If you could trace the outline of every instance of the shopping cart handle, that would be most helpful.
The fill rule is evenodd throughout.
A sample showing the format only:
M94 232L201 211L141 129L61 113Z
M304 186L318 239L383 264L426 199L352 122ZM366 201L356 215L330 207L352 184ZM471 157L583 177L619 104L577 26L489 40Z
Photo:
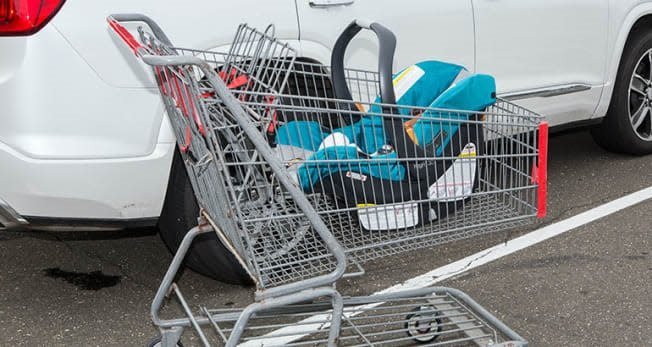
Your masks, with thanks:
M169 55L165 56L153 55L142 55L141 58L146 64L154 66L174 66L191 65L195 65L201 67L206 66L210 70L205 61L197 57L193 56L187 56Z
M121 14L112 14L107 17L107 22L108 20L110 24L112 21L119 22L143 22L148 25L154 35L159 41L168 46L173 46L169 39L157 23L149 17L145 15L137 13L123 13Z
M109 25L128 47L130 47L136 56L140 55L142 50L144 49L142 45L127 29L118 22L113 19L107 19Z

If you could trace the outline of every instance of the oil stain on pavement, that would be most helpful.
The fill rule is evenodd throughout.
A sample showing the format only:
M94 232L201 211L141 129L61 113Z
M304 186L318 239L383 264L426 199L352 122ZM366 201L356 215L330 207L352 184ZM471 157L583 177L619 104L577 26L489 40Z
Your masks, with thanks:
M103 288L112 287L120 283L121 279L121 276L106 275L101 271L95 271L88 273L74 272L61 270L60 268L50 268L42 270L45 276L57 279L62 279L67 282L74 285L80 289L97 291Z

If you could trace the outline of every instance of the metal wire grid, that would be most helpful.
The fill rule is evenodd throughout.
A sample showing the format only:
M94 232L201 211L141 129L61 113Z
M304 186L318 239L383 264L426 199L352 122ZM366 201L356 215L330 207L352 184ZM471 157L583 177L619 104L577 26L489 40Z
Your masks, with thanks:
M375 234L366 233L355 236L350 232L345 235L336 232L336 237L342 241L349 254L356 260L361 263L376 259L398 254L427 249L450 242L472 237L510 229L519 226L527 224L531 219L522 215L508 206L502 205L494 199L485 197L470 200L466 207L456 214L448 217L438 224L420 227L403 231L388 231ZM482 220L474 225L469 225L468 219ZM475 209L485 208L490 210L481 212Z
M270 282L264 275L271 272L268 268L258 269L258 263L252 260L263 256L273 268L273 274L281 275L286 271L290 271L308 254L312 255L313 260L328 256L322 242L314 236L308 220L301 213L293 218L289 216L296 207L292 204L292 200L277 192L281 190L279 183L270 185L267 179L271 171L248 142L244 133L238 126L227 108L220 104L203 103L201 99L211 99L215 94L211 91L200 92L199 84L207 84L203 74L196 66L177 67L155 67L155 73L164 103L183 154L191 182L199 204L212 223L218 226L218 235L236 255L246 269L256 277L259 283ZM186 55L199 56L211 63L227 85L234 83L241 92L253 93L266 92L259 97L248 95L248 101L266 102L276 88L282 88L286 82L288 68L280 68L292 64L294 53L288 46L269 37L268 33L260 33L242 24L238 29L229 54L170 47L160 43L156 38L141 30L141 39L154 55ZM288 259L298 255L298 260L280 266L273 266L282 259ZM298 230L296 242L286 236ZM249 108L254 115L266 108L266 103L261 109ZM244 75L248 76L246 83L242 83L237 79ZM246 168L240 165L230 165L235 162L251 164ZM279 196L284 201L274 201L272 194ZM282 219L272 217L279 215L281 210L284 214ZM313 245L307 244L306 240L313 240ZM329 264L335 260L329 259Z
M298 281L331 271L335 262L319 238L314 234L307 219L284 193L267 164L261 160L256 151L236 124L231 113L214 95L198 69L185 67L181 68L156 68L164 100L180 143L190 149L186 162L199 203L220 229L222 239L234 250L262 288ZM479 176L475 192L456 205L447 207L446 217L419 227L396 230L374 231L363 230L355 216L357 209L348 203L342 204L328 195L306 192L316 209L354 261L364 261L525 224L535 213L535 186L532 182L531 169L536 156L535 126L541 118L515 105L500 101L482 114L483 121L458 121L461 112L436 110L438 116L432 120L443 126L467 124L467 130L474 128L484 133L487 140L486 153L478 155ZM378 73L351 69L346 71L348 84L356 103L332 99L328 69L320 65L295 61L292 57L271 58L260 52L277 52L268 45L234 45L231 54L168 47L150 44L160 54L175 54L199 56L221 72L228 85L245 73L252 82L232 88L233 93L246 105L253 124L264 133L277 117L280 124L294 120L312 120L329 129L352 123L354 117L369 116L378 91ZM403 165L415 161L442 161L456 158L441 156L437 158L401 158L397 161ZM235 38L254 35L245 27L240 27ZM427 109L406 108L409 114ZM390 118L403 116L374 114L379 117ZM369 160L357 160L362 165L371 165ZM416 197L410 201L426 202ZM283 52L292 52L283 46Z
M538 119L525 112L524 118L516 115L486 113L483 123L490 125L484 129L486 133L493 134L493 139L487 141L486 152L476 158L480 169L478 185L475 192L448 211L447 217L419 227L395 230L374 231L364 230L355 216L358 209L340 203L327 195L318 193L308 194L315 208L346 250L352 260L363 262L386 256L429 247L464 238L507 229L526 224L535 216L536 186L532 181L532 168L537 154L535 130ZM297 271L275 271L280 267L286 270L287 266L277 263L271 266L265 264L260 267L266 270L273 270L268 277L271 285L292 282L311 274L313 266L311 257L302 256L303 263L295 257L292 261ZM319 260L314 268L327 272L335 265L324 261L328 259L323 252L315 252ZM504 107L514 108L515 106L505 103ZM257 259L265 263L264 256ZM324 119L333 119L327 115ZM277 217L283 220L283 214ZM281 106L276 111L285 108Z
M510 179L504 179L505 174L500 172L524 164L499 162L500 165L491 165L498 158L488 157L482 161L487 163L474 196L464 202L445 218L420 227L397 230L375 231L363 230L355 216L356 209L339 206L330 196L323 194L310 194L309 198L313 205L353 260L362 262L398 253L426 248L459 239L506 229L528 223L536 212L533 203L535 188L528 180L530 176L516 175ZM268 181L246 183L238 186L247 188L246 192L236 188L236 192L243 194L242 199L234 202L241 205L241 214L238 219L245 233L245 238L251 250L261 285L272 286L288 283L331 271L335 265L321 241L313 232L308 222L290 200L278 193L280 188L267 186ZM263 161L228 165L227 167L247 170L259 165L259 172L269 172ZM271 196L275 192L276 201L265 200L263 205L242 203L248 201L255 201L260 195L259 191L269 191ZM243 176L247 173L235 174L231 169L232 176Z
M209 99L204 99L205 107L209 112L221 111L211 117L211 128L217 133L228 130L232 139L225 142L222 153L223 172L228 172L229 179L223 174L222 180L216 179L215 169L207 168L196 174L200 192L202 204L213 215L217 215L225 200L215 199L215 192L225 188L214 186L220 182L226 182L231 194L238 198L231 200L231 207L239 205L241 210L237 226L232 234L226 236L240 251L257 274L261 287L274 286L299 280L333 270L333 261L321 241L313 234L308 222L283 194L278 194L281 188L269 184L269 169L256 155L256 151L247 147L246 138L233 124L223 124L229 117L224 109L210 103ZM478 196L462 202L462 206L456 207L450 217L438 221L434 224L412 229L389 231L363 231L351 216L356 210L338 207L332 200L317 194L313 197L314 205L342 244L358 261L367 261L375 258L439 244L452 240L498 230L515 225L520 218L523 223L536 212L533 207L534 187L531 183L523 184L529 177L529 167L520 160L509 157L508 146L503 135L493 148L497 155L478 159L487 163L482 176L493 180L481 179L478 191L494 195L487 197ZM264 129L268 121L258 120L260 130ZM536 153L532 151L525 161L532 162ZM502 129L489 129L494 133L511 127L501 125ZM276 202L268 200L273 196L280 200ZM238 230L247 231L243 236ZM525 133L529 135L532 129L528 129ZM230 230L222 225L221 230Z
M487 346L509 340L459 298L444 290L440 289L434 292L419 295L399 297L381 301L371 297L346 299L338 346L413 346L417 345L436 346ZM317 302L312 304L297 304L260 313L251 318L240 343L246 346L259 346L264 340L265 346L315 346L326 345L330 323L329 302ZM231 332L239 309L212 309L202 308L203 315L211 318L211 325L214 329L216 343L224 343Z
M487 196L471 199L465 208L443 220L439 224L398 231L370 232L361 231L358 223L350 217L349 213L329 213L322 215L325 222L334 232L335 236L348 252L351 261L360 263L396 254L423 249L462 239L517 227L530 222L530 217L507 205L495 197ZM276 211L275 215L261 216L258 209L242 211L248 222L244 223L253 251L261 282L264 286L275 286L330 272L334 269L335 263L321 240L315 235L308 222L300 216L288 216L278 211L286 211L288 205L270 207L268 211ZM327 197L323 197L319 205L325 210L329 208ZM483 221L475 225L468 226L468 219Z

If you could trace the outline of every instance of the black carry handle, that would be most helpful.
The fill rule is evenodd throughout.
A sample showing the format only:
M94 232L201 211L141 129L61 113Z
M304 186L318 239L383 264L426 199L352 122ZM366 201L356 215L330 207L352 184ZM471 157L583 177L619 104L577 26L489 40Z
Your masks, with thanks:
M378 23L368 23L358 20L351 22L337 40L333 49L331 61L331 71L335 97L339 99L353 100L346 82L344 67L344 54L349 43L363 28L373 31L377 36L379 43L379 71L381 102L390 106L382 106L382 113L399 115L395 106L397 102L393 85L393 61L396 45L396 37L389 29ZM406 134L403 124L403 119L399 116L383 120L383 125L388 143L401 158L427 158L425 151L414 143ZM420 163L409 163L406 168L411 176L418 177L420 172L417 168Z
M331 76L334 89L334 96L339 99L352 100L352 97L346 81L344 67L344 58L346 50L350 42L363 28L373 31L377 36L379 43L379 60L378 64L380 81L380 85L381 103L396 105L396 100L394 92L392 71L393 67L393 61L396 45L396 37L389 29L378 23L369 23L359 20L355 20L350 23L339 37L334 46L331 59Z

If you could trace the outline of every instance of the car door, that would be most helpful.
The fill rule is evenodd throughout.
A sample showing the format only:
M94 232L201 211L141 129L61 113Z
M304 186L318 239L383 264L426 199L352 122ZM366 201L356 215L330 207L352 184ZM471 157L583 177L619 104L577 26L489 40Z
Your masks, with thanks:
M300 39L303 56L312 57L326 64L330 62L330 51L339 35L352 20L359 19L377 22L386 26L397 36L397 46L394 64L394 71L422 60L432 59L456 62L470 69L474 68L474 41L472 8L470 0L414 0L409 2L394 0L296 0L300 27ZM345 66L372 69L377 69L378 44L372 33L363 30L350 44L346 55Z
M545 115L553 125L586 119L593 115L604 85L608 28L608 0L473 0L475 22L477 70L495 75L499 94L511 97Z

